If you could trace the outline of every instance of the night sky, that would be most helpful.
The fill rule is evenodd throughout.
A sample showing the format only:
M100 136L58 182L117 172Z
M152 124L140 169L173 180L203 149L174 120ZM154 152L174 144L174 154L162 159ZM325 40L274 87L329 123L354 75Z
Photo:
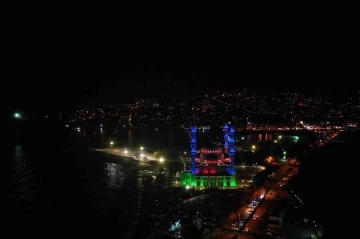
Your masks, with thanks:
M45 111L71 110L78 106L102 103L131 102L132 98L155 96L163 99L187 97L217 90L227 90L233 88L268 88L280 91L287 90L313 94L317 91L326 91L330 88L342 92L358 90L359 88L350 84L359 77L354 76L355 62L344 55L348 50L347 45L338 48L333 38L310 38L293 35L286 38L279 35L265 41L261 38L247 38L245 43L240 43L234 48L229 44L218 43L212 46L210 43L193 45L182 53L181 45L164 45L159 48L149 45L134 44L127 45L112 38L106 41L108 35L84 35L73 27L64 34L65 30L47 32L17 29L18 33L10 39L11 52L8 56L5 67L9 72L3 92L11 96L10 109L26 109L32 111ZM153 51L145 58L146 52L139 53L144 47ZM130 58L128 52L134 49ZM147 62L163 62L161 63L145 63Z
M72 110L75 106L122 102L130 102L137 97L157 97L161 99L178 98L213 92L217 90L228 90L232 88L267 88L279 91L287 90L305 93L313 94L317 91L328 93L328 88L333 88L333 92L345 92L355 88L348 88L345 82L336 87L324 80L315 80L311 82L312 77L306 74L319 74L319 72L307 70L296 73L299 68L285 69L269 67L265 68L263 64L260 70L244 66L213 64L187 65L183 66L166 64L125 64L111 65L91 63L87 61L88 65L83 63L78 65L70 62L54 62L54 64L39 62L39 64L32 63L27 67L22 67L18 72L14 71L12 86L15 107L31 110L42 111ZM334 76L340 73L335 72Z
M358 44L356 31L348 17L328 18L317 16L313 19L308 14L295 17L294 21L280 17L278 22L271 23L270 19L243 18L236 27L212 24L205 21L192 22L193 26L188 29L183 25L179 26L153 25L143 20L132 26L135 17L121 24L102 21L98 18L79 16L82 14L66 14L62 11L58 12L16 8L6 24L7 28L4 46L7 50L4 55L5 63L2 65L8 73L3 81L2 93L6 96L8 108L21 108L38 111L72 109L78 105L96 103L131 101L132 98L152 96L164 98L189 96L219 89L250 87L263 87L278 90L293 90L312 93L329 88L345 91L349 89L350 82L358 79L355 48ZM350 85L351 90L358 87Z

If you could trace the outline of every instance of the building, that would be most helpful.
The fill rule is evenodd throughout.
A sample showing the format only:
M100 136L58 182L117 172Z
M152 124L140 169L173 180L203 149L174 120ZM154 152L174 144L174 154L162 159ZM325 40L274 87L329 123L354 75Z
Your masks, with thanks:
M232 126L229 127L226 123L224 129L224 143L223 147L216 146L214 147L201 147L198 151L197 146L196 137L197 131L196 127L191 127L190 136L191 169L190 172L183 172L181 176L181 185L187 188L195 188L199 189L212 188L237 188L236 178L234 165L235 159L235 128Z
M284 215L285 215L287 205L287 201L285 200L280 200L278 201L277 201L275 206L269 215L268 228L275 229L280 229L282 225Z

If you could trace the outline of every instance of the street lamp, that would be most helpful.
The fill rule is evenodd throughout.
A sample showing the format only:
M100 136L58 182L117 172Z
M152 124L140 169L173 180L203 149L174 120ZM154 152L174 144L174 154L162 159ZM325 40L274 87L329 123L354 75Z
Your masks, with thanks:
M127 154L128 152L126 148L124 151L124 154Z
M111 140L110 145L113 146L114 144L113 140L112 142Z
M159 160L160 163L163 163L164 162L164 158L160 157Z

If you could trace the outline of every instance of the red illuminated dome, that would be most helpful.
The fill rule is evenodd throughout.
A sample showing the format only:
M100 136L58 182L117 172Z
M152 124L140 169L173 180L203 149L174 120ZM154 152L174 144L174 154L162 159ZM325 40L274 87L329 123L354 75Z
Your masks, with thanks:
M218 166L225 165L231 162L231 158L230 158L229 154L225 153L223 149L220 147L204 147L200 149L200 153L196 153L196 162L201 165L204 166Z
M222 162L222 159L220 155L216 154L206 154L208 155L204 155L204 162L208 164L218 164Z

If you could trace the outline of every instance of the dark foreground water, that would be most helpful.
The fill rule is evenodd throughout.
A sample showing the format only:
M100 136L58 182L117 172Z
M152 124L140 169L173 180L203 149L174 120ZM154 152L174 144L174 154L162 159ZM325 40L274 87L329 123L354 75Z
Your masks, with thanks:
M56 153L52 154L46 151L46 162L38 159L44 157L34 152L28 153L25 146L15 146L13 150L11 209L12 224L17 228L22 229L14 232L29 232L40 233L51 229L63 232L82 232L86 234L90 232L94 232L102 228L102 224L108 217L103 215L110 211L112 194L115 190L122 186L126 185L125 180L126 169L119 165L110 162L104 156L95 154L71 155L66 155L66 153Z
M5 193L11 198L4 206L6 225L12 236L42 236L53 237L62 235L67 237L78 235L85 236L117 234L126 229L126 218L123 217L124 223L119 222L125 211L132 209L136 197L135 163L122 161L112 156L89 151L86 141L71 129L66 129L55 123L34 123L25 127L21 143L13 141L5 146L3 153L6 157L3 165L9 166L10 173L5 188L11 189Z

